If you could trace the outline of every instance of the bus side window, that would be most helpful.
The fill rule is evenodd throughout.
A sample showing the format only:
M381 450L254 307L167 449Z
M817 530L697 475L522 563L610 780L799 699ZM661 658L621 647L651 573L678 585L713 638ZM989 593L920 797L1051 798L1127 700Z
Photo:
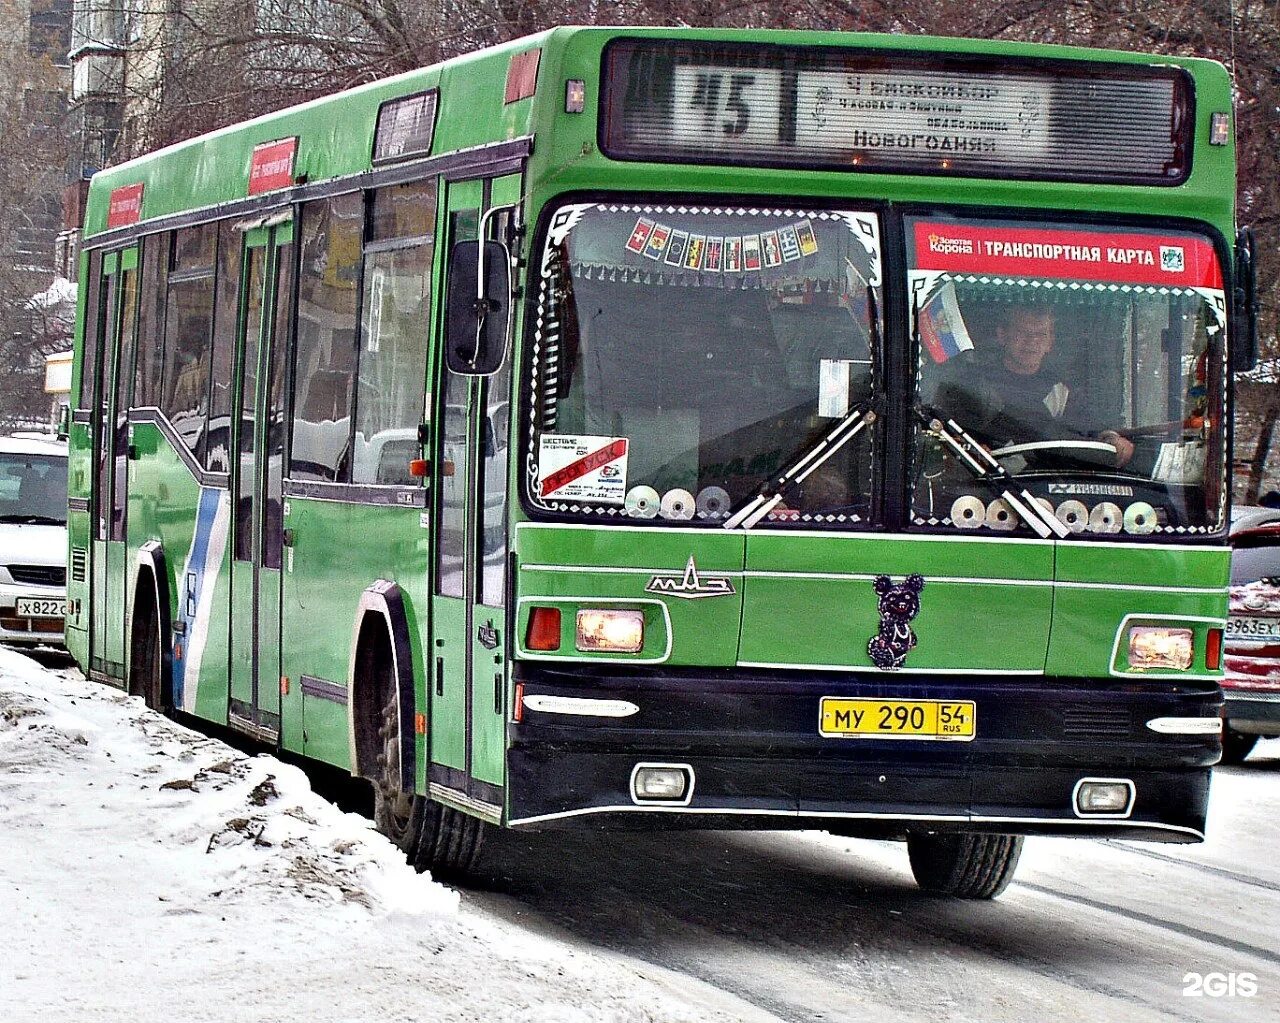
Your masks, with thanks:
M299 266L293 413L289 474L294 479L346 482L351 478L350 431L356 360L357 302L363 234L363 202L361 194L355 193L305 203L301 215L301 261Z
M79 396L77 407L81 409L92 409L94 400L94 387L100 354L102 328L101 307L101 254L95 250L89 256L88 284Z
M216 224L205 224L176 231L173 256L168 282L165 326L164 365L160 398L161 410L198 460L203 458L214 297L214 260L216 249Z
M206 437L205 465L210 472L230 472L232 388L240 287L242 235L233 228L233 221L224 221L219 226L213 333L208 422Z
M417 455L417 427L424 417L427 334L430 317L437 189L433 180L386 187L372 194L369 238L364 253L360 350L353 458L353 482L416 485L422 482L408 474L409 461Z
M164 354L164 320L166 287L171 245L171 233L148 235L143 241L141 300L139 310L138 342L132 407L149 407L158 405Z

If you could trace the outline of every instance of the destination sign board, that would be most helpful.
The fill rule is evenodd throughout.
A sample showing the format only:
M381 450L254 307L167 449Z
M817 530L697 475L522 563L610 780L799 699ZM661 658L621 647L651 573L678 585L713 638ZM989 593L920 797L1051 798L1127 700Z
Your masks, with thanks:
M612 158L811 167L829 169L1167 184L1180 182L1190 168L1189 78L1177 68L1060 61L1029 62L817 48L730 45L667 40L623 40L607 51L601 113L601 146Z

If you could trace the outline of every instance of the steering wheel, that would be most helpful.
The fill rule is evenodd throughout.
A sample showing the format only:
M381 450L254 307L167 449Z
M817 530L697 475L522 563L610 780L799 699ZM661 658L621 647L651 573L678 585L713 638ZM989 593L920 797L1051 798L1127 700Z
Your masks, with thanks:
M1108 454L1114 458L1119 453L1114 445L1102 441L1080 440L1047 440L1008 445L991 451L992 455L998 458L1032 452L1060 450L1069 450L1095 452Z

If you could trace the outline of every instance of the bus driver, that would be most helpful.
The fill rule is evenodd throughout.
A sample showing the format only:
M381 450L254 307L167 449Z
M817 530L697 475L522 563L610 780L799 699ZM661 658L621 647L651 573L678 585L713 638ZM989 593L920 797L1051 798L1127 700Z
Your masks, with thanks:
M1092 411L1081 395L1061 379L1061 370L1049 360L1055 344L1055 315L1048 304L1022 304L1013 306L995 325L996 347L989 358L977 352L962 380L941 389L941 406L993 447L1039 440L1097 439L1116 448L1115 467L1125 466L1134 455L1134 443L1113 429L1094 432Z

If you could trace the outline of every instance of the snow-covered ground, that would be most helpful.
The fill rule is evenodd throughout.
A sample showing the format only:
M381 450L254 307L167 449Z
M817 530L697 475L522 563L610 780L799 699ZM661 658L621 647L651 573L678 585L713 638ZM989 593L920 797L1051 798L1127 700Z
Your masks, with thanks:
M155 714L118 692L0 649L0 1023L35 1021L374 1023L513 1020L531 1023L811 1023L1012 1023L1091 1020L1147 1023L1280 1021L1280 855L1280 739L1263 742L1245 767L1215 771L1208 841L1198 846L1058 839L1029 839L1014 885L994 904L938 900L917 891L898 843L856 841L818 833L562 833L514 837L490 863L483 883L462 895L413 872L365 818L343 813L313 792L303 773L269 756L250 757ZM1220 987L1248 975L1254 994Z
M364 817L343 813L313 793L303 772L266 755L252 758L146 710L140 702L67 671L51 671L12 651L0 650L0 1021L258 1022L263 1021L523 1021L533 1023L747 1020L766 1018L752 1007L699 982L536 934L461 902L456 892L412 871Z

